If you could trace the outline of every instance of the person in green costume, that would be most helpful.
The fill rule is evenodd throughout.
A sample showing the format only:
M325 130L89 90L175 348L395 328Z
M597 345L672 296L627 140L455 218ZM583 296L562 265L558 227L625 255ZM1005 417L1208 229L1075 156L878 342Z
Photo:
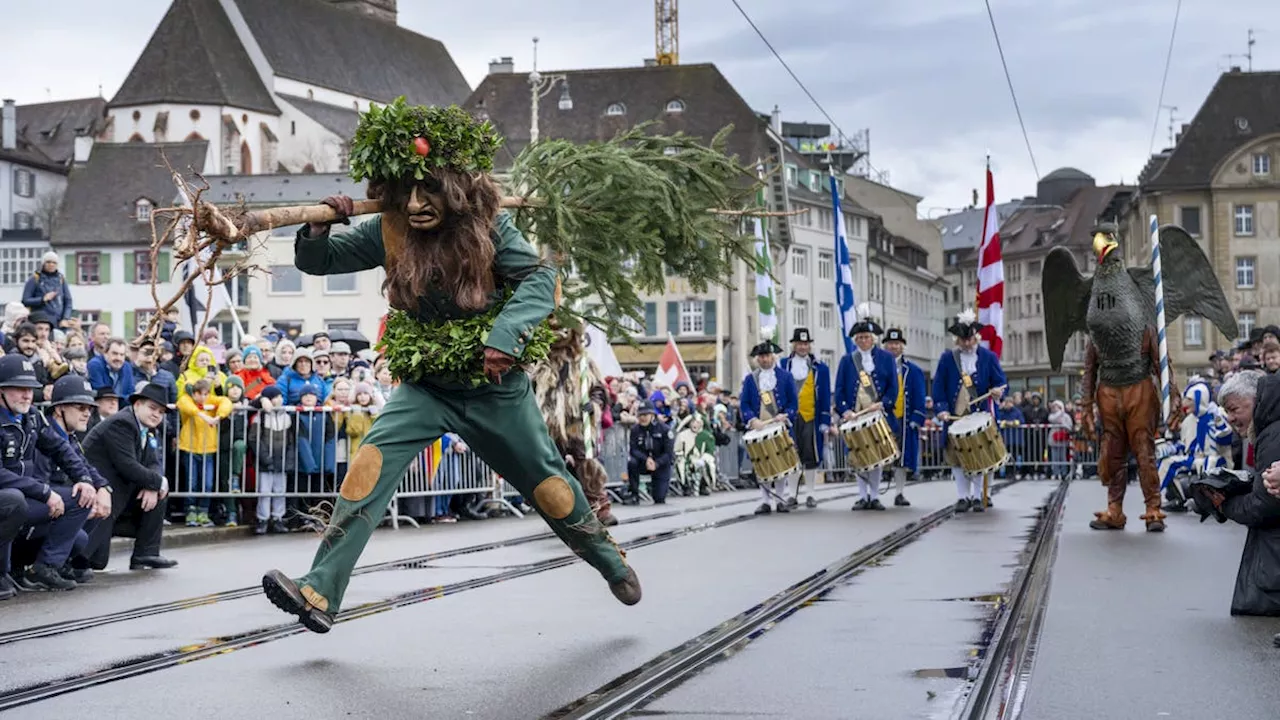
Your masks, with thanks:
M499 141L488 122L478 122L460 108L406 107L401 101L363 114L351 150L352 176L369 180L368 196L382 201L382 214L341 233L331 234L327 223L302 226L295 241L295 265L309 275L343 274L384 267L387 273L383 288L393 312L407 314L424 329L423 353L450 341L450 325L492 312L493 326L473 348L445 347L450 357L457 350L483 368L484 381L468 381L464 372L407 373L352 460L310 571L296 580L275 569L264 574L263 588L270 601L316 633L328 632L339 609L352 571L374 528L379 524L409 464L444 432L456 432L487 465L513 485L570 548L602 574L617 600L632 606L642 598L638 577L595 514L550 437L527 377L518 360L555 307L556 268L544 262L500 207L501 192L489 174ZM351 198L335 195L324 200L347 225L354 208Z

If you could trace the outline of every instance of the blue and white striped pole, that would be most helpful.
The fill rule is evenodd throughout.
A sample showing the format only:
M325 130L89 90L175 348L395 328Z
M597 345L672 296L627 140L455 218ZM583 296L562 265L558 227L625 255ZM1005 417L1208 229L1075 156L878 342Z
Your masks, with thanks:
M1167 344L1163 283L1161 267L1158 217L1152 213L1149 222L1152 245L1152 267L1155 284L1158 339L1159 343L1162 408L1162 422L1167 423L1170 415L1170 373Z

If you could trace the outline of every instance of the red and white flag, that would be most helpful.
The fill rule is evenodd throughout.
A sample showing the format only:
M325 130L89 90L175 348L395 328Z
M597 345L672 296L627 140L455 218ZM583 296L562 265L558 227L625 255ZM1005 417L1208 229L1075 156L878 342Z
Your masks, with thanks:
M982 239L979 249L979 262L977 280L977 320L984 325L980 332L982 344L1000 357L1002 353L1003 326L1004 278L1001 244L998 232L999 220L995 201L993 177L988 161L986 173L986 194L987 202Z
M689 383L692 388L692 383L681 355L673 337L669 335L669 340L660 358L658 368L654 376L654 384L675 389L679 382Z

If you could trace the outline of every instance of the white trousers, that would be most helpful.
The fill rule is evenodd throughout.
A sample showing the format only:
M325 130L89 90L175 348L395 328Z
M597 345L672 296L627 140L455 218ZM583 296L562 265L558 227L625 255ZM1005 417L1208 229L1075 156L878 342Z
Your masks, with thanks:
M877 468L872 470L857 474L860 495L863 500L878 500L880 492L880 485L883 475L883 468Z
M961 468L953 467L952 472L956 486L958 499L966 499L977 500L982 498L982 487L983 477L982 473L965 473Z
M760 487L764 503L770 503L787 500L790 496L790 485L791 475L788 474L779 479L775 480L770 483L760 482ZM773 492L770 492L770 487Z
M907 479L907 469L902 467L896 467L894 470L894 484L896 492L896 495L904 495L906 479Z
M816 480L817 468L813 469L804 469L797 483L796 496L800 496L801 487L807 488L807 495L811 496L816 489Z

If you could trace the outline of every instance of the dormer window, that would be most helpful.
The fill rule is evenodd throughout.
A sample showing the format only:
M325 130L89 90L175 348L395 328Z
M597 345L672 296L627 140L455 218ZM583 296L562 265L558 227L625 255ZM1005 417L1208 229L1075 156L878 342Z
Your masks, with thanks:
M137 222L150 222L153 205L151 201L145 198L141 198L136 201L135 206L135 218Z
M665 109L667 113L682 113L685 109L685 104L680 99L673 99L668 102Z
M608 106L606 110L606 116L622 116L626 114L626 107L621 103L613 103Z

